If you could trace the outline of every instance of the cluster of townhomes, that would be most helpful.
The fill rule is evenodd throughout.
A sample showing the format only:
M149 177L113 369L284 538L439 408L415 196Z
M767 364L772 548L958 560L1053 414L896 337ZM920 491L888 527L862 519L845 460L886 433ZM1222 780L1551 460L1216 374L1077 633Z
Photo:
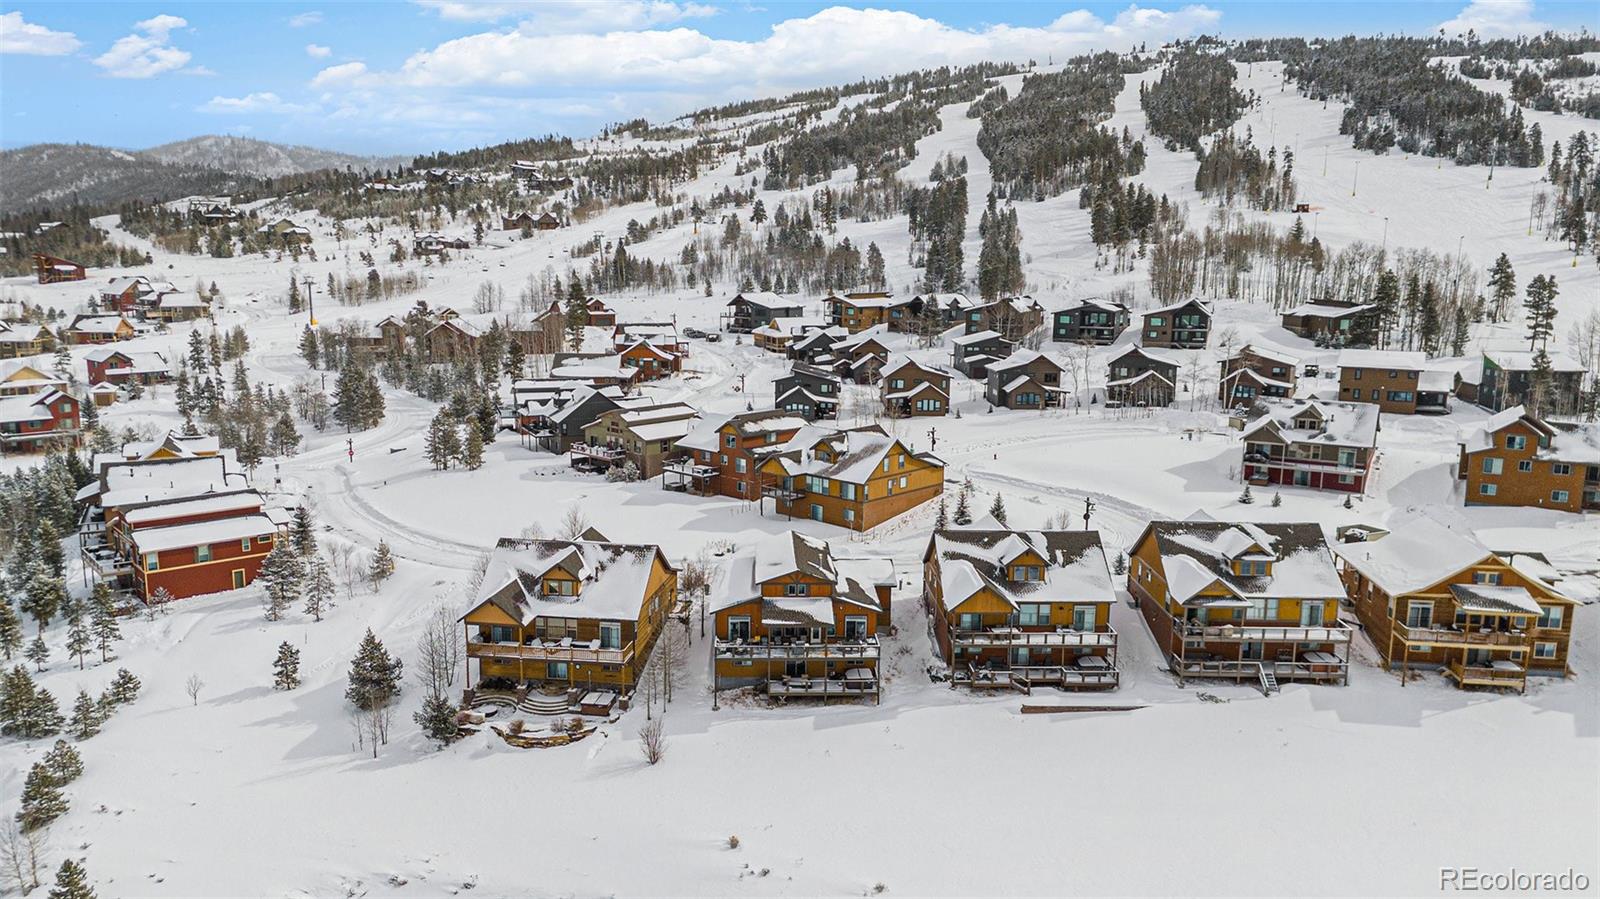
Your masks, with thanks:
M253 582L265 557L288 526L290 515L253 487L231 449L222 449L216 436L187 436L174 432L158 440L127 443L119 451L95 454L91 461L92 481L78 492L80 553L86 579L93 576L147 604L241 588Z

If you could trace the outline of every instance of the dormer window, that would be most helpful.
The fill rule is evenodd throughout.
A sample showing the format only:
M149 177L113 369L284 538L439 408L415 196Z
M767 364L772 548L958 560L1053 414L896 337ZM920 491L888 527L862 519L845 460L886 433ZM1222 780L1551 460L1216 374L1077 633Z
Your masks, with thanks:
M1254 577L1259 576L1267 576L1270 572L1270 562L1258 560L1239 560L1234 563L1234 573L1240 576Z
M1020 582L1037 582L1043 580L1042 570L1042 566L1028 565L1018 565L1013 567L1012 572L1012 580Z
M1474 584L1483 585L1499 585L1501 582L1499 572L1491 571L1474 571L1472 575L1472 580Z
M807 584L788 584L784 585L784 596L805 596L809 595L809 589Z
M576 582L569 580L551 578L544 581L544 593L548 596L576 596Z

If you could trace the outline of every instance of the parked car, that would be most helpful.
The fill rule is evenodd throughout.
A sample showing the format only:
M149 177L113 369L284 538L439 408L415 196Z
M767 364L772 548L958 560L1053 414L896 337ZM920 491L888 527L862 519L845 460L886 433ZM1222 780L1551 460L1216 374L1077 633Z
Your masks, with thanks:
M707 335L705 331L695 328L685 328L683 332L684 336L690 338L705 338Z
M722 334L719 332L710 332L704 335L707 342L720 342L722 338Z

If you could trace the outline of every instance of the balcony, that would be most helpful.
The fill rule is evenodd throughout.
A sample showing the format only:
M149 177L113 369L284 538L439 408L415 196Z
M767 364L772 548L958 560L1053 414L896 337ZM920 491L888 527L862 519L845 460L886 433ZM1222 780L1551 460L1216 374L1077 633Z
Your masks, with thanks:
M1307 653L1298 661L1254 659L1237 660L1191 657L1173 658L1173 667L1184 678L1229 678L1237 680L1253 680L1262 678L1263 672L1271 674L1278 680L1305 681L1344 681L1348 667L1347 661L1325 653L1313 654Z
M1352 629L1342 624L1323 626L1231 625L1215 625L1183 623L1175 627L1185 639L1198 639L1221 642L1247 642L1348 643L1352 638Z
M631 661L634 653L634 643L615 649L601 648L599 640L577 641L567 638L555 641L523 643L515 642L498 642L474 636L467 643L468 657L504 660L583 662L621 665Z
M1482 686L1508 688L1526 690L1526 671L1520 664L1507 660L1495 662L1489 665L1476 665L1451 662L1446 669L1449 675L1456 680L1459 686Z
M863 639L820 642L795 641L789 642L718 640L714 643L715 659L722 660L757 661L848 660L877 660L880 656L878 637L870 636Z
M767 687L769 696L782 699L793 698L837 698L869 695L876 696L879 692L879 682L875 673L869 669L850 669L841 677L833 678L811 677L786 677L769 681Z
M573 443L569 450L575 461L581 459L589 459L609 464L622 461L625 457L625 451L620 447L583 443Z
M80 554L85 566L102 579L115 578L132 574L134 566L130 557L115 552L103 545L85 547Z
M951 679L953 684L979 688L1011 688L1030 693L1033 686L1042 685L1058 686L1064 689L1095 688L1116 688L1120 682L1120 670L1100 656L1085 656L1068 665L1010 665L1002 667L981 666L970 663L953 669Z
M956 646L967 648L1006 647L1115 647L1117 643L1117 632L1108 626L1105 631L1082 631L1061 627L1051 630L1026 630L1012 625L978 630L953 630L952 639Z
M787 487L780 485L764 485L761 492L764 497L787 502L793 502L801 499L806 495L804 491L791 486Z
M1395 622L1395 634L1409 644L1425 646L1455 646L1504 647L1508 649L1526 649L1530 642L1530 638L1526 631L1502 631L1491 629L1471 629L1439 625L1413 626Z
M1284 468L1292 470L1306 470L1360 476L1367 474L1367 468L1361 464L1345 464L1335 460L1289 455L1268 455L1257 452L1248 452L1242 459L1247 466L1258 466L1270 468Z

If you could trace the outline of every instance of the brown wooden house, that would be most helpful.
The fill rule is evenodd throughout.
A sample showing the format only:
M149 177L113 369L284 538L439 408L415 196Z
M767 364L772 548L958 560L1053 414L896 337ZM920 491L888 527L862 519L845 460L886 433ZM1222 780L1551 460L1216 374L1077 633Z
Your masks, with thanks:
M86 280L86 270L83 265L61 258L36 252L33 257L34 266L38 283L45 284Z
M1000 529L964 528L936 531L924 553L924 592L931 613L934 639L954 685L1016 688L1029 693L1034 686L1049 685L1064 689L1104 689L1118 686L1117 633L1109 621L1115 593L1098 531L1016 531Z
M1209 305L1197 299L1190 299L1151 310L1143 313L1140 340L1141 346L1159 348L1188 349L1203 349L1208 342L1212 319L1212 311Z
M1451 529L1429 516L1416 515L1391 523L1381 538L1336 545L1345 585L1360 621L1387 669L1399 665L1403 684L1411 667L1440 669L1460 687L1496 687L1525 691L1528 674L1564 676L1569 672L1568 655L1576 603L1544 581L1510 565L1467 532Z
M853 699L879 695L880 627L887 629L894 575L893 562L887 559L836 559L829 542L791 531L761 538L752 549L733 557L710 605L714 618L714 689L757 685L774 698Z
M1283 680L1347 684L1351 630L1337 618L1345 592L1320 526L1315 523L1234 523L1205 520L1152 521L1130 548L1127 585L1167 666L1181 678L1222 678L1259 684L1264 693L1276 692Z
M1293 396L1296 384L1297 361L1284 354L1247 345L1233 355L1222 360L1220 364L1218 399L1224 409L1250 405L1262 398L1285 398Z
M692 429L698 418L698 411L684 403L668 403L651 406L634 406L615 408L602 412L590 423L583 426L583 441L571 444L568 449L573 467L593 471L605 471L631 465L638 479L652 478L660 474L677 441Z
M677 605L678 573L657 545L610 543L595 532L596 539L558 540L501 539L489 556L488 565L472 607L460 618L466 630L467 688L475 693L496 689L514 690L524 697L529 688L542 688L568 700L557 704L559 713L579 704L583 692L598 691L620 694L633 691L654 643ZM471 677L475 661L478 678Z
M760 499L763 482L759 469L761 462L780 448L809 422L802 414L782 409L750 411L721 417L708 416L675 443L676 457L664 466L663 488L703 495L719 495L755 501Z
M941 495L944 488L944 462L931 454L915 454L898 439L874 427L842 431L813 428L801 432L763 460L759 469L763 479L762 496L772 500L775 513L791 518L800 516L854 530L869 530Z
M1007 358L989 363L987 367L985 397L992 406L1011 409L1040 409L1061 406L1063 394L1062 380L1063 370L1054 360L1035 350L1019 349Z
M1431 390L1427 389L1426 355L1422 352L1379 350L1346 350L1338 354L1340 400L1376 403L1383 412L1393 414L1448 413L1451 386L1442 384Z
M1466 505L1522 506L1576 512L1600 509L1600 424L1546 420L1532 415L1519 405L1490 417L1484 424L1465 433L1461 438L1458 477L1464 484Z
M880 392L886 413L892 417L911 417L944 416L950 411L952 379L950 372L942 367L920 362L905 356L891 356L882 369L880 379Z

